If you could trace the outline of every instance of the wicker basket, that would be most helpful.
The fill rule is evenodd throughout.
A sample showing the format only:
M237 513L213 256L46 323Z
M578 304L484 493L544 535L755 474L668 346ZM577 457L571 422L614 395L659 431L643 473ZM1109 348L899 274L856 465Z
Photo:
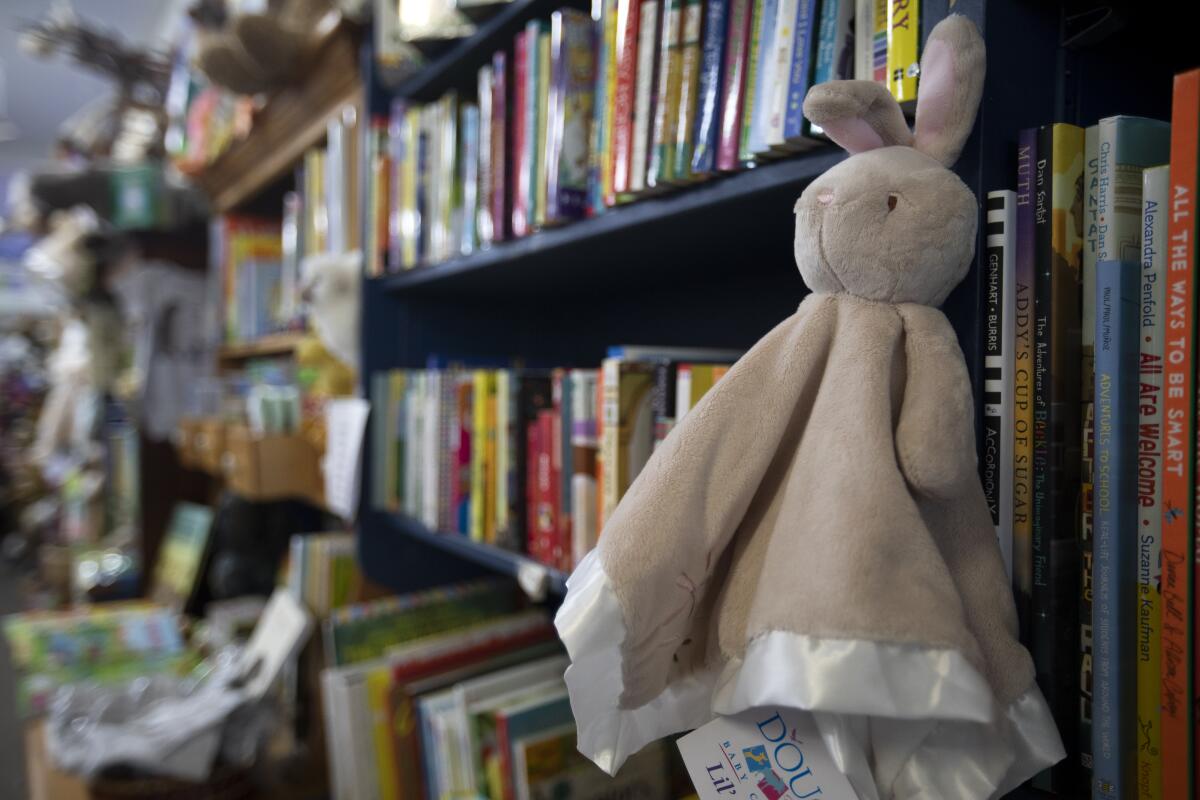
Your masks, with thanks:
M88 785L90 800L245 800L254 796L254 788L250 770L219 766L207 782L196 783L156 777L116 778L98 778Z

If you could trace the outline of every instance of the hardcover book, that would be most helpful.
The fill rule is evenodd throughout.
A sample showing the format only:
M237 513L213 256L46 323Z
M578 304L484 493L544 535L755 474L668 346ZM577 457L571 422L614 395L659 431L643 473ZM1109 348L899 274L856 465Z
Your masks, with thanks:
M1200 68L1174 77L1171 134L1166 301L1167 314L1164 347L1163 457L1162 608L1162 737L1163 797L1188 798L1194 789L1194 723L1193 642L1195 621L1193 603L1196 400L1195 374L1196 230L1197 147L1200 142Z
M477 184L476 190L477 200L477 209L475 223L480 247L486 249L496 240L493 221L494 201L492 193L495 182L492 172L493 156L493 126L494 64L489 62L478 70L477 91L479 110L479 130Z
M1083 128L1056 123L1039 128L1038 160L1035 166L1035 204L1037 276L1035 303L1033 589L1032 651L1040 685L1068 748L1078 748L1078 601L1080 566L1076 508L1080 465L1079 435L1081 254L1082 242ZM1035 779L1035 787L1060 789L1073 784L1074 763L1067 760Z
M533 216L535 228L540 229L546 225L547 193L547 172L548 160L547 133L550 123L547 115L550 84L550 33L547 24L543 23L539 26L536 84L536 108L534 146L534 209Z
M1032 480L1034 353L1035 236L1034 165L1037 160L1037 129L1025 129L1020 132L1017 150L1016 200L1017 212L1014 383L1013 554L1013 584L1022 641L1028 646L1030 641L1033 574L1032 533Z
M491 209L493 240L500 241L508 239L511 233L513 187L511 182L510 161L510 145L513 140L513 121L516 116L510 116L508 109L510 87L515 87L513 76L513 61L504 50L495 53L492 60L491 141Z
M513 187L511 225L513 237L522 237L529 234L532 186L530 182L530 150L525 146L529 125L529 114L527 106L532 100L528 95L530 63L530 38L526 29L517 33L514 38L514 60L512 102L512 153L510 163L513 167L512 183Z
M751 45L751 57L753 61L748 71L747 99L740 157L743 162L752 161L755 155L767 151L767 133L771 104L771 97L778 82L776 71L776 48L789 48L790 42L791 19L785 19L789 5L794 10L795 0L761 0L761 5L755 9L756 24Z
M1092 484L1094 461L1094 348L1096 328L1096 302L1096 278L1099 225L1099 127L1093 124L1085 130L1084 205L1084 245L1081 263L1084 302L1081 311L1081 448L1080 539L1081 561L1079 612L1079 664L1080 686L1079 723L1080 765L1086 780L1090 781L1093 759L1092 715L1094 630L1093 625L1093 488Z
M631 192L637 193L645 191L655 115L655 93L657 81L661 32L662 7L659 0L642 0L639 33L637 77L633 131L630 186Z
M717 170L728 171L737 168L744 102L744 91L753 5L751 0L729 0L729 14L721 95L720 131L716 163Z
M1098 127L1098 205L1099 225L1097 237L1098 260L1140 261L1142 173L1145 168L1167 163L1170 153L1170 125L1163 121L1131 116L1115 116L1100 120Z
M1007 190L988 192L986 206L986 226L984 337L984 417L983 421L984 455L981 464L981 477L1006 569L1012 579L1012 487L1013 409L1011 396L1013 349L1013 291L1015 264L1015 193Z
M646 186L652 188L661 187L673 179L675 128L679 114L680 88L682 65L681 44L684 0L663 0L662 23L660 34L657 82L654 104L654 119Z
M920 30L920 0L889 0L887 26L888 33L887 52L887 87L898 102L907 103L916 99L919 68Z
M1161 727L1161 633L1162 629L1161 562L1163 461L1162 456L1163 358L1166 310L1165 305L1167 208L1169 204L1170 166L1156 166L1143 171L1143 202L1141 256L1142 279L1141 288L1142 311L1139 362L1139 377L1137 617L1137 784L1139 798L1162 798Z
M792 50L790 70L788 74L787 103L782 132L784 142L789 146L803 145L809 124L803 115L803 100L810 86L814 44L814 31L817 20L816 0L799 0L795 25L795 44Z
M813 85L832 80L850 79L854 77L854 0L822 0L818 24L817 45L813 71Z
M716 156L721 126L721 95L723 83L724 52L730 0L707 0L704 18L704 28L694 128L695 141L690 170L694 176L703 177L711 175L716 170Z
M549 115L546 220L553 222L582 218L586 203L589 128L591 121L595 75L593 26L589 16L569 9L561 9L551 15L551 98Z
M749 143L753 128L759 70L759 54L764 45L762 44L763 28L766 23L765 7L768 2L775 8L779 0L751 0L751 6L747 46L745 71L743 77L742 96L741 123L737 145L737 161L746 164L752 163L753 155L749 149Z
M1124 798L1133 793L1135 785L1136 678L1134 669L1137 542L1131 531L1137 530L1138 342L1140 328L1139 263L1104 260L1097 264L1095 356L1095 421L1093 583L1094 599L1093 796L1099 798Z
M686 0L683 13L681 47L681 65L679 113L673 127L676 133L673 149L674 163L669 170L676 180L690 180L695 132L694 121L696 117L700 84L701 54L705 0Z
M630 192L633 131L637 77L637 55L641 0L618 0L617 14L615 91L612 109L612 192L618 195Z

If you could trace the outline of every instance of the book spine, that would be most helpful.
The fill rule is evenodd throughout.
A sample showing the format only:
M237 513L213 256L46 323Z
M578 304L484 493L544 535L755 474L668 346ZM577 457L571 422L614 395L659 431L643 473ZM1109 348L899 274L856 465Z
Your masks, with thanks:
M492 231L492 241L503 241L509 237L511 222L511 186L508 166L510 157L508 148L512 138L511 117L508 110L510 80L512 64L505 51L498 51L493 57L492 63L491 136L491 186L490 190Z
M613 181L615 153L614 146L614 132L616 124L616 100L619 58L618 45L620 0L603 0L603 19L606 59L604 90L604 108L601 151L603 158L601 178L602 182L601 191L602 202L600 209L614 205L616 198Z
M999 483L1000 525L1000 540L1002 553L1006 554L1005 560L1010 586L1013 578L1013 516L1015 419L1014 376L1015 372L1016 278L1016 193L1006 189L1001 224L1002 245L1003 249L1001 289L1001 335L1003 358L1001 367L1003 376L1000 439L1001 450Z
M795 54L796 41L794 31L800 0L781 0L778 8L767 79L766 106L763 110L763 127L760 137L760 153L768 152L770 148L782 145L792 59Z
M695 143L692 157L691 172L697 176L706 176L714 173L720 128L721 91L723 82L724 50L730 0L707 0L704 22L703 44L697 93L697 104L694 127Z
M871 74L870 79L878 83L887 84L887 72L890 4L895 0L875 0L871 18L873 23L874 29L871 52Z
M514 44L513 99L511 124L513 133L511 163L514 169L513 179L514 183L512 209L512 235L519 238L529 233L528 218L530 190L526 144L527 118L527 105L529 37L527 30L516 33Z
M616 66L616 90L614 98L612 149L612 192L619 195L630 191L633 127L637 73L637 50L641 0L619 0L618 7Z
M1130 534L1137 525L1138 343L1140 316L1138 297L1139 265L1133 262L1103 261L1097 264L1095 357L1094 572L1094 656L1093 797L1102 800L1131 796L1134 788L1136 689L1134 675L1136 564L1136 536Z
M604 139L606 127L607 91L608 82L607 77L608 64L611 57L606 32L606 0L593 0L593 7L591 28L595 47L595 64L592 114L588 139L587 184L586 214L590 216L602 213L604 206L604 177L607 173L604 167L606 152Z
M764 7L767 2L777 3L777 0L751 0L751 7L745 71L743 78L742 94L743 100L741 115L741 124L737 146L737 160L742 163L749 163L754 159L749 151L749 140L753 129L756 95L758 87L759 57L764 32L762 28L765 23Z
M659 40L659 54L653 130L646 181L648 187L659 187L673 178L670 168L673 164L674 126L678 119L681 69L681 45L683 0L663 0L662 25Z
M1074 665L1077 661L1079 559L1075 507L1080 462L1079 443L1080 277L1081 219L1072 209L1082 209L1082 198L1075 195L1082 183L1083 130L1075 126L1057 124L1040 128L1035 190L1036 205L1038 282L1035 303L1035 377L1033 571L1033 656L1040 683L1062 735L1074 753L1078 748L1078 677ZM1059 790L1073 783L1074 763L1064 762L1035 778L1035 787Z
M550 81L550 33L547 27L540 27L538 39L538 69L536 79L537 102L536 109L534 148L534 225L538 230L546 225L547 192L547 156L548 152L547 133L549 123L548 108Z
M695 129L692 124L696 114L699 86L704 4L703 0L687 0L683 14L681 46L681 66L679 112L674 127L676 134L674 144L674 162L670 170L677 180L691 179L691 167L695 138Z
M1098 252L1101 259L1136 261L1140 259L1142 196L1142 174L1145 168L1167 163L1169 156L1169 125L1162 121L1130 116L1118 116L1101 120L1098 125L1099 181L1099 214L1104 223L1098 229Z
M1192 742L1194 690L1191 666L1194 626L1192 603L1194 506L1195 388L1195 309L1197 149L1200 133L1200 69L1175 76L1173 91L1167 243L1166 326L1164 345L1163 459L1162 612L1161 660L1163 797L1169 800L1192 798L1194 771Z
M493 166L493 124L494 66L490 63L480 68L478 73L477 88L479 115L477 190L477 210L475 223L481 248L487 248L496 240L494 231Z
M730 171L737 167L744 100L743 88L747 63L752 6L751 0L729 0L729 15L721 96L720 130L716 163L717 170Z
M573 477L572 462L573 390L567 369L557 369L553 372L552 385L553 405L556 417L555 434L555 485L558 496L557 514L558 524L558 547L556 555L556 568L569 572L573 566L573 556L572 483Z
M1137 628L1137 783L1139 800L1162 800L1162 790L1160 685L1161 681L1161 599L1162 473L1162 423L1166 258L1165 239L1170 167L1162 166L1144 171L1141 259L1141 329L1139 359L1139 428L1137 462L1138 489Z
M919 0L888 0L887 87L898 102L915 101L919 68L920 26L920 9Z
M480 112L478 106L469 103L462 106L461 117L460 164L461 190L460 229L458 233L459 245L459 253L466 255L474 251L478 242L477 219L480 206L478 194L481 145L480 136Z
M1013 376L1004 368L1014 345L1005 338L1005 306L1012 303L1005 295L1005 263L1012 258L1007 238L1011 233L1011 226L1007 224L1011 215L1010 191L988 192L986 203L985 302L983 319L984 349L984 390L982 482L997 538L1008 575L1012 574L1012 538L1001 524L1002 484L1011 484L1011 468L1006 476L1004 468L1005 455L1012 447L1011 435L1005 439L1005 415L1011 413L1011 398L1007 387Z
M792 142L803 137L807 123L803 115L803 101L809 87L813 49L812 35L816 17L816 0L800 0L798 7L794 31L795 42L792 54L791 69L788 78L788 95L786 113L783 129L783 136L786 141Z
M636 193L646 190L646 184L655 110L655 92L658 72L659 44L662 10L658 0L642 0L639 33L637 79L631 160L630 191Z
M766 132L770 110L770 96L778 81L775 72L775 52L782 14L786 14L785 6L794 5L795 0L761 0L755 11L755 25L752 35L749 70L747 74L747 92L740 158L743 162L751 162L756 154L766 151ZM790 31L790 22L784 24Z
M570 371L572 386L572 479L571 492L573 561L576 566L594 546L597 538L596 521L596 467L598 444L596 427L596 372L592 370L577 370Z
M1034 166L1037 160L1037 129L1025 129L1020 132L1017 150L1016 201L1016 240L1014 358L1013 566L1013 586L1022 641L1028 645L1030 640L1030 616L1032 589L1032 479L1034 352L1035 273L1035 221Z
M594 27L590 18L581 13L564 11L565 50L562 134L558 143L559 163L556 173L558 182L557 199L559 219L579 219L585 215L588 189L588 167L589 127L593 113L596 64Z
M872 68L874 17L874 11L876 0L853 0L855 4L854 23L854 69L853 78L860 80L873 80Z
M544 220L551 222L560 220L562 216L559 198L560 187L559 178L562 156L562 145L565 129L565 100L568 65L566 61L566 38L564 10L557 10L551 14L549 40L549 74L545 124L545 201Z
M600 512L598 530L602 531L605 523L615 509L620 499L620 483L617 478L620 436L619 424L621 360L616 358L605 358L602 363L600 379L600 389L602 401L598 414L602 421L602 431L600 435L600 455L606 472L600 496Z
M1079 729L1080 766L1084 776L1090 776L1092 768L1092 741L1093 661L1094 640L1092 616L1093 598L1092 568L1093 546L1094 388L1094 348L1096 329L1096 285L1097 243L1099 227L1098 196L1099 181L1098 154L1098 127L1093 125L1085 130L1084 163L1085 178L1084 233L1082 260L1082 282L1084 302L1081 311L1081 461L1080 532L1081 565L1079 606L1080 634L1079 638L1080 684Z
M851 3L846 0L826 0L822 3L818 26L816 54L813 71L813 84L816 85L834 79L836 58L839 51L842 20Z
M496 462L493 489L496 499L494 504L496 540L497 546L510 547L506 539L510 532L512 499L509 495L508 466L513 459L510 444L511 436L515 429L516 379L512 371L507 369L496 370L496 407L495 414L496 446L495 450Z

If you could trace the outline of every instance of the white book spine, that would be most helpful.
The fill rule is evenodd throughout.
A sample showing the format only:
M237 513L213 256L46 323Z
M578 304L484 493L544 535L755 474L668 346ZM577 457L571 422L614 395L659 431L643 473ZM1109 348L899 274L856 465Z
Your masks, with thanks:
M874 25L874 0L855 0L856 7L854 21L854 78L858 80L873 80L873 47Z
M769 64L769 78L767 104L765 111L764 149L784 144L784 128L791 67L797 40L796 27L799 0L781 0L778 11L773 48L773 57Z
M652 120L652 102L655 86L655 45L657 40L659 8L659 0L643 0L640 11L638 51L636 73L635 109L632 133L630 188L632 192L645 191Z
M677 368L676 387L676 397L675 426L678 426L691 408L692 378L690 365L681 365Z
M425 383L423 427L422 431L423 453L421 466L422 472L422 522L431 530L437 530L438 521L439 481L438 482L439 442L440 386L442 374L434 369L426 373Z

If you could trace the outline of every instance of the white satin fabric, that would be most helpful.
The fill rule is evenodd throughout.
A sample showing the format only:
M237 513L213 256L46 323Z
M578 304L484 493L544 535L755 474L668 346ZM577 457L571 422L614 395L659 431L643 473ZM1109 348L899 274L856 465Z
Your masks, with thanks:
M568 593L554 621L572 662L565 676L578 729L578 749L611 775L626 759L647 744L668 735L700 727L718 715L732 715L756 706L778 705L810 711L831 754L863 800L961 800L999 796L1065 756L1060 738L1040 691L1034 686L1006 709L997 708L986 680L958 653L951 650L853 640L820 639L779 631L759 636L748 647L745 658L672 682L654 701L633 710L618 707L623 688L620 646L626 633L621 607L595 550L584 559L568 581Z

